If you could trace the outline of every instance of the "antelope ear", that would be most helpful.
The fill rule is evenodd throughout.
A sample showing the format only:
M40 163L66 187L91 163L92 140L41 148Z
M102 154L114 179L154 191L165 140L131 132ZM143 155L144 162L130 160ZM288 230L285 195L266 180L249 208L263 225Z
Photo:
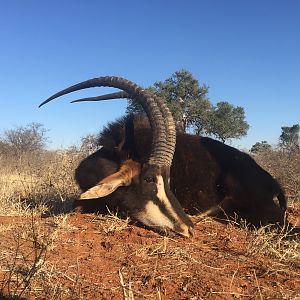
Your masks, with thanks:
M85 192L81 194L80 198L81 200L90 199L94 199L104 197L109 195L113 193L118 187L124 186L128 186L132 183L133 178L139 176L141 169L141 164L130 159L125 161L121 166L119 171L113 174L108 176L100 181L97 185L91 188Z
M105 183L101 183L101 182L80 195L80 200L93 199L104 197L114 192L118 187L126 185L121 180L115 179L117 180L111 180L111 182Z

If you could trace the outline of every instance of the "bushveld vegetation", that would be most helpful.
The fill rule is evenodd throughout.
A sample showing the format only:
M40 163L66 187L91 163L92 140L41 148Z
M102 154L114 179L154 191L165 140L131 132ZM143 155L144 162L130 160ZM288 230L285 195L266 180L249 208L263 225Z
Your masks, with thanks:
M275 230L267 226L255 229L242 222L215 220L209 218L199 219L194 215L195 235L189 239L161 235L137 226L128 218L118 218L118 212L108 211L106 215L81 215L72 213L72 202L79 197L80 192L73 178L74 171L80 161L97 148L96 137L91 134L83 138L81 146L57 151L44 150L47 139L44 125L33 123L27 126L5 131L0 140L0 299L7 299L201 299L299 299L300 291L300 170L299 125L283 127L278 148L274 148L265 141L254 144L251 152L256 161L276 178L283 186L288 202L288 227ZM245 135L248 128L242 108L236 108L223 101L213 107L207 97L208 88L194 80L189 72L183 70L177 72L164 82L155 83L152 89L167 100L174 115L179 130L214 136L223 141ZM230 124L225 123L224 111L243 125L240 132L232 131ZM205 114L193 115L195 106L200 107ZM128 112L139 111L134 103L130 103Z
M65 265L60 265L55 257L62 245L75 243L72 238L76 231L82 231L83 224L74 222L73 215L70 211L72 202L80 193L73 179L73 172L80 160L88 154L85 148L80 149L74 148L58 151L44 151L40 149L17 156L11 152L1 156L0 165L0 212L2 221L0 227L0 286L2 297L6 296L10 299L26 298L35 296L39 299L81 299L92 298L91 293L83 290L87 289L87 283L83 278L84 267L79 270L79 263L69 262L73 272L69 272ZM203 237L196 236L194 240L177 242L172 237L161 237L153 234L151 244L131 243L130 253L142 261L133 267L119 265L117 276L119 282L106 282L102 280L102 285L93 288L95 297L122 297L126 299L142 298L149 299L169 299L179 296L170 292L166 286L180 289L180 295L199 295L185 299L201 299L200 291L195 287L194 279L199 272L204 276L203 263L206 259L201 248L208 241ZM296 236L288 237L293 231L292 227L287 231L273 232L266 227L251 231L244 223L237 226L232 222L224 226L231 242L239 236L243 241L241 250L251 260L259 255L260 259L267 259L269 269L265 270L266 274L277 274L288 277L299 278L300 269L299 240ZM292 151L264 149L256 152L255 159L275 177L280 181L284 188L288 199L288 211L291 222L299 225L300 195L300 154L298 150ZM209 292L209 279L206 295L212 298L249 297L265 299L279 296L283 299L297 299L298 284L288 290L279 282L275 293L262 281L260 273L254 267L252 292L234 284L234 279L241 271L235 270L229 284L229 291L217 290L215 284ZM95 216L87 219L87 223L97 224L96 230L101 232L100 245L107 251L116 251L116 255L128 259L128 254L118 250L119 245L114 245L114 237L135 229L141 235L136 227L131 225L129 220L121 220L111 213L106 216ZM208 219L200 222L195 228L209 237L222 224ZM168 268L169 263L176 263L185 276L179 276L180 287L176 287L176 281ZM216 255L227 257L226 248L215 249L210 240L208 243ZM154 256L160 260L155 274L146 272L153 262ZM118 242L128 245L128 240L124 239ZM91 253L97 253L98 249L90 248ZM212 268L218 269L217 265Z

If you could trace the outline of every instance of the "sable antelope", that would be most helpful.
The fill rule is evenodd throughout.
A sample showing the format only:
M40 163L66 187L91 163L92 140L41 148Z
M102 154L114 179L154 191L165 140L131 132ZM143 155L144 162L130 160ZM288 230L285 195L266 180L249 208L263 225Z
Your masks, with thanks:
M171 168L170 181L171 189L185 210L191 214L197 214L202 212L201 216L215 216L221 213L245 219L252 224L257 226L272 223L283 225L287 205L283 190L278 182L266 171L257 164L248 154L210 138L191 135L178 132L175 152ZM101 132L99 142L107 151L111 151L114 143L118 144L124 135L129 142L126 147L130 146L130 153L141 158L146 157L150 149L151 132L149 125L144 118L128 116L111 124ZM94 185L93 180L97 180L97 170L89 167L101 157L103 153L99 150L81 162L76 171L76 179L81 189L85 190ZM110 94L75 100L71 103L87 101L98 101L110 99L125 98L134 99L134 96L124 92L118 92ZM279 206L273 201L274 196L278 198Z
M60 96L85 88L105 86L118 88L133 96L142 106L148 117L151 126L152 136L150 143L150 151L146 160L141 161L131 157L129 152L125 155L126 149L130 149L129 141L123 135L117 143L112 140L112 149L107 150L107 146L99 150L100 158L91 164L91 168L97 171L97 182L87 190L82 194L80 202L85 204L83 199L100 198L100 202L108 202L109 206L117 206L121 209L126 211L135 219L148 226L161 230L172 231L188 238L193 231L193 224L170 189L169 181L171 164L175 149L176 137L175 125L171 114L163 101L134 83L122 78L106 76L93 79L77 84L55 94L43 102L40 106ZM93 177L93 173L85 175Z
M162 172L163 176L147 178L143 177L143 171L149 168L153 148L156 143L157 133L149 128L154 128L153 119L140 99L140 92L136 93L135 89L127 90L123 86L109 85L120 88L124 91L96 97L80 99L72 102L87 101L95 101L119 98L130 98L140 101L149 118L150 125L142 118L129 116L111 124L101 132L99 142L103 147L82 161L76 170L75 177L83 193L81 199L88 199L104 197L101 201L89 200L77 200L74 206L83 211L93 211L104 204L113 207L117 206L127 211L134 217L150 227L169 228L188 237L188 229L193 227L183 211L180 205L189 213L215 216L222 212L229 215L236 214L255 225L271 223L283 223L286 206L286 202L282 189L278 183L269 173L264 170L248 155L234 148L209 138L178 133L175 154L171 165L174 149L164 151L171 153L166 172ZM170 145L170 140L175 141L175 129L174 123L166 106L162 100L154 95L142 90L152 99L164 120L165 127L163 138L158 139L162 141L165 137ZM143 179L155 185L156 200L160 209L159 214L154 209L148 216L146 221L134 212L149 206L148 200L144 201L144 183ZM42 105L57 97L79 89L98 86L98 79L93 79L66 89L56 94L41 104ZM178 230L178 225L170 217L175 211L186 226L180 225L184 229L183 233ZM122 178L123 183L130 172L133 179L129 180L127 184L113 184ZM173 227L161 223L160 218L173 221ZM166 192L164 197L158 196L163 185ZM275 204L273 200L274 195L278 197L280 208ZM127 167L135 163L137 168ZM143 169L141 171L131 171L139 168ZM176 197L170 192L170 186ZM160 201L166 198L170 201ZM167 211L172 208L172 214ZM172 124L169 129L168 124Z
M247 154L210 138L178 133L176 140L176 148L170 172L170 183L171 189L182 206L188 214L200 214L204 216L215 216L219 214L238 216L257 226L261 224L278 223L283 224L286 201L282 190L279 184L269 173L264 170ZM82 161L76 170L75 175L76 180L83 192L94 186L99 180L99 168L103 167L102 160L105 152L112 155L125 136L129 143L121 149L117 150L119 155L137 157L141 162L145 161L150 152L151 130L144 118L139 116L127 116L107 126L100 134L99 143L103 147ZM82 203L74 203L86 212L95 209L96 201L88 203L83 208ZM280 208L273 200L274 195L278 197Z

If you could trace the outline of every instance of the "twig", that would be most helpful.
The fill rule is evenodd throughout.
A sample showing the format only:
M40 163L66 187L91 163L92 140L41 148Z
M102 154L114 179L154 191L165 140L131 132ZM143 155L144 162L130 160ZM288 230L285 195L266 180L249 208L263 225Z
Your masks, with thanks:
M213 294L228 295L232 295L240 297L249 297L252 295L239 293L231 292L224 292L210 291L209 294Z
M232 292L232 286L234 279L235 276L239 269L239 265L238 267L234 272L231 280L229 290L231 294Z
M128 300L134 300L134 296L131 284L131 281L129 281L128 292Z
M124 283L124 278L121 270L120 268L118 272L119 274L120 282L123 292L123 296L124 300L134 300L134 296L131 285L131 283L129 280L128 288L126 288L126 285ZM128 296L126 290L126 289L128 289Z
M121 271L121 270L120 268L118 272L119 274L120 282L123 292L123 294L124 300L128 300L127 294L126 291L126 287L124 283L124 279L123 275Z
M162 300L160 289L159 287L155 288L157 289L158 299L158 300Z
M256 272L257 271L253 270L254 274L254 276L258 290L259 291L260 299L263 300L263 296L262 296L260 287L257 279Z

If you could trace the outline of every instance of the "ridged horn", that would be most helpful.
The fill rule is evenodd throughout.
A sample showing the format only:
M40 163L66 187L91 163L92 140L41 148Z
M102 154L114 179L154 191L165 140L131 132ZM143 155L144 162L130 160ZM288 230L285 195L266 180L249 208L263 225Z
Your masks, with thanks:
M103 95L99 96L93 97L82 98L71 101L71 103L75 103L89 101L101 101L106 100L117 99L130 98L129 94L123 91L119 91L121 92L117 92Z
M69 87L53 95L40 104L39 107L40 107L54 99L72 92L88 88L105 86L118 88L122 90L138 101L139 101L148 116L151 127L153 131L153 136L150 156L148 160L149 164L154 164L162 166L171 166L171 164L174 152L176 140L171 144L167 136L170 134L166 132L165 123L161 111L161 104L164 100L159 100L159 98L130 81L120 77L107 76L105 77L100 77L88 80Z
M159 97L155 95L152 96L155 100L161 112L164 121L167 139L166 138L167 151L166 155L168 156L168 159L172 161L173 155L174 155L176 139L176 129L174 121L171 113L165 102ZM112 99L119 99L123 98L134 99L134 95L121 91L122 92L117 92L108 94L100 95L102 96L83 98L71 101L71 103L73 103L91 101L100 101Z

